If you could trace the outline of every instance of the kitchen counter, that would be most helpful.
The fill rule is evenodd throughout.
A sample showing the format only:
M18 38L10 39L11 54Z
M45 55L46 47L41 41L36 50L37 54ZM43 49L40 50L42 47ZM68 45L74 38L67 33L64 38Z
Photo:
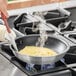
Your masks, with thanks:
M70 0L65 2L55 3L49 4L36 6L29 7L25 8L27 7L18 9L12 10L8 10L8 12L10 16L13 15L18 15L25 12L27 13L31 13L35 11L43 11L47 10L45 11L51 10L55 10L59 7L66 8L72 7L76 7L76 0Z
M9 1L8 4L7 8L10 10L11 9L15 9L28 7L41 5L50 4L48 3L52 4L50 3L62 2L67 1L69 0L11 0L13 1Z
M0 76L10 76L12 69L10 69L14 67L14 65L13 64L9 62L9 61L0 54Z

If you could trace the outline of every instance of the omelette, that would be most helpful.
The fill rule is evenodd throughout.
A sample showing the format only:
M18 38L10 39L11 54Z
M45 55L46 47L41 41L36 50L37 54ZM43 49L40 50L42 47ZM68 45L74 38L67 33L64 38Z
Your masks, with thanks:
M18 52L21 53L19 54L31 56L42 57L52 56L56 56L58 54L56 52L51 49L43 47L31 46L27 46Z

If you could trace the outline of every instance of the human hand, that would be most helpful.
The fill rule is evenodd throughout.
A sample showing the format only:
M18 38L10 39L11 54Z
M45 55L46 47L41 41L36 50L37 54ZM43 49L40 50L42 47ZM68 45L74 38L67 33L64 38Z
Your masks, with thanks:
M7 6L7 0L0 0L0 13L1 15L1 11L6 17L7 19L8 17Z
M0 41L7 42L8 40L9 39L7 30L5 26L0 24ZM16 36L15 32L11 29L11 33L14 39L16 38Z

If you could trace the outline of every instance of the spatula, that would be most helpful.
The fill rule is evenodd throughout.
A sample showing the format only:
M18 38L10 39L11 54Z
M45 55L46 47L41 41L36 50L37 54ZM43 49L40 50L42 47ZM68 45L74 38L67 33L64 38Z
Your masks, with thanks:
M5 24L8 34L7 40L8 40L10 44L12 44L14 49L17 51L18 51L17 44L16 46L15 40L11 33L11 30L7 21L7 19L5 15L4 16L3 12L1 12L1 16Z

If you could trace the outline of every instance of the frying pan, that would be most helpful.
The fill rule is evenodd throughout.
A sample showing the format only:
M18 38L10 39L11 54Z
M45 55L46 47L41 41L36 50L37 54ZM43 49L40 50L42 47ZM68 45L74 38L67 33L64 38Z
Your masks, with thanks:
M14 50L10 47L16 57L22 61L28 63L37 64L41 64L39 65L44 64L49 64L54 63L60 60L66 53L69 49L69 47L68 43L67 43L65 38L59 35L48 35L48 38L45 43L44 47L54 50L54 51L58 53L56 54L58 55L54 56L43 57L41 56L42 57L34 56L23 55L18 52ZM33 35L29 35L21 37L17 39L16 40L17 46L19 51L25 47L28 46L37 46L35 45L38 40L38 38L41 36L39 34L35 34ZM31 50L32 52L32 49Z

